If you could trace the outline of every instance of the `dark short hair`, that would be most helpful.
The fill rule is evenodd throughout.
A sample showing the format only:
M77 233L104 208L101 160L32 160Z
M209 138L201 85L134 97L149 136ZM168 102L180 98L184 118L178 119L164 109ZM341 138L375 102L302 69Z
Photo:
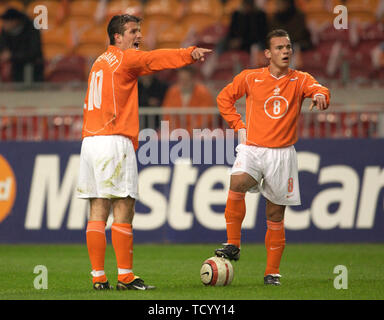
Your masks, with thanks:
M277 37L286 37L290 38L288 32L282 29L276 29L269 32L266 37L266 41L265 46L266 44L266 49L270 49L271 39Z
M114 45L115 43L114 35L117 33L123 35L125 28L124 29L125 24L129 22L133 22L140 23L142 19L139 17L127 14L122 14L124 15L116 15L112 17L108 25L107 30L111 45Z

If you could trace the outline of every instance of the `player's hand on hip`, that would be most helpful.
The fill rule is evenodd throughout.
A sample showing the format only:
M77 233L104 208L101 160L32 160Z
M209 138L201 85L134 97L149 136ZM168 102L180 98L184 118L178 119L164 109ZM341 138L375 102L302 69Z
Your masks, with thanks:
M318 110L326 110L328 107L329 106L326 100L325 96L321 95L316 95L312 100L312 102L309 108L310 111L312 111L315 106Z
M192 52L191 55L194 60L205 61L205 55L212 52L212 50L210 49L196 47Z

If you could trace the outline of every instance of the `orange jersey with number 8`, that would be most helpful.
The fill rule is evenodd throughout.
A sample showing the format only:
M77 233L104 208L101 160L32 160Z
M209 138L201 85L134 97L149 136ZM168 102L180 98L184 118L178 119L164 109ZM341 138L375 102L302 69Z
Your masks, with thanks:
M122 135L130 138L136 150L138 146L139 123L137 78L140 76L162 70L182 67L194 62L191 53L195 47L191 47L187 49L162 49L150 51L142 51L134 49L130 49L123 51L115 46L109 46L107 51L105 52L96 60L91 69L88 84L88 88L84 104L82 137L101 135Z
M287 74L279 78L272 75L267 67L265 68L245 70L235 77L232 83L228 84L220 93L217 98L218 107L222 116L226 120L230 127L236 130L243 128L247 128L247 144L273 148L286 147L294 144L297 140L297 124L303 100L306 98L313 98L317 95L321 95L325 96L328 104L330 99L330 93L328 89L320 84L308 73L290 69ZM240 116L235 107L235 102L246 94L246 120L245 125Z

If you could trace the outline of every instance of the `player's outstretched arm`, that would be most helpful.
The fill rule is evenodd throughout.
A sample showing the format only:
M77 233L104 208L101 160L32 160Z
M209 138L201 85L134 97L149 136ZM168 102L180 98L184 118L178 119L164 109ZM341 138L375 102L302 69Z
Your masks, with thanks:
M199 60L204 62L204 57L212 50L193 46L188 48L172 49L158 49L150 51L127 50L124 57L125 61L123 64L126 68L136 76L140 76L167 69L171 69L180 68L192 64Z

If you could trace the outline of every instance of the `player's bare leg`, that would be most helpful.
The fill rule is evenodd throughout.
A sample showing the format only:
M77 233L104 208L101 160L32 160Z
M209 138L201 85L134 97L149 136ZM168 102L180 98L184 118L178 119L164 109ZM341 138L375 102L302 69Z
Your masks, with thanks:
M94 198L90 199L90 217L89 221L102 221L106 222L108 218L110 211L111 206L111 202L109 199L97 198Z
M106 244L105 228L107 219L110 211L111 203L109 199L102 199L94 198L90 200L90 217L87 226L86 236L88 252L92 267L93 285L94 289L99 290L111 289L104 271L105 254Z
M230 186L226 205L225 214L227 233L227 241L223 247L215 250L215 254L218 256L224 257L230 260L238 260L240 256L241 232L241 226L246 213L245 198L245 192L257 184L257 181L247 173L241 172L243 173L236 173L231 175Z
M280 276L279 268L281 259L285 246L284 216L285 206L275 204L268 200L266 200L266 208L267 230L265 237L265 245L267 252L267 263L265 272L264 277L264 283L268 285L280 285Z
M112 202L113 210L114 222L117 223L127 223L132 224L133 219L134 217L134 213L135 199L130 197L126 197L128 198L117 199L113 199Z
M142 279L134 275L132 268L133 266L133 239L132 224L134 213L135 199L128 196L127 198L115 199L112 202L114 221L112 225L112 243L116 256L118 271L118 282L116 288L119 290L143 290L154 289L154 287L146 285Z

